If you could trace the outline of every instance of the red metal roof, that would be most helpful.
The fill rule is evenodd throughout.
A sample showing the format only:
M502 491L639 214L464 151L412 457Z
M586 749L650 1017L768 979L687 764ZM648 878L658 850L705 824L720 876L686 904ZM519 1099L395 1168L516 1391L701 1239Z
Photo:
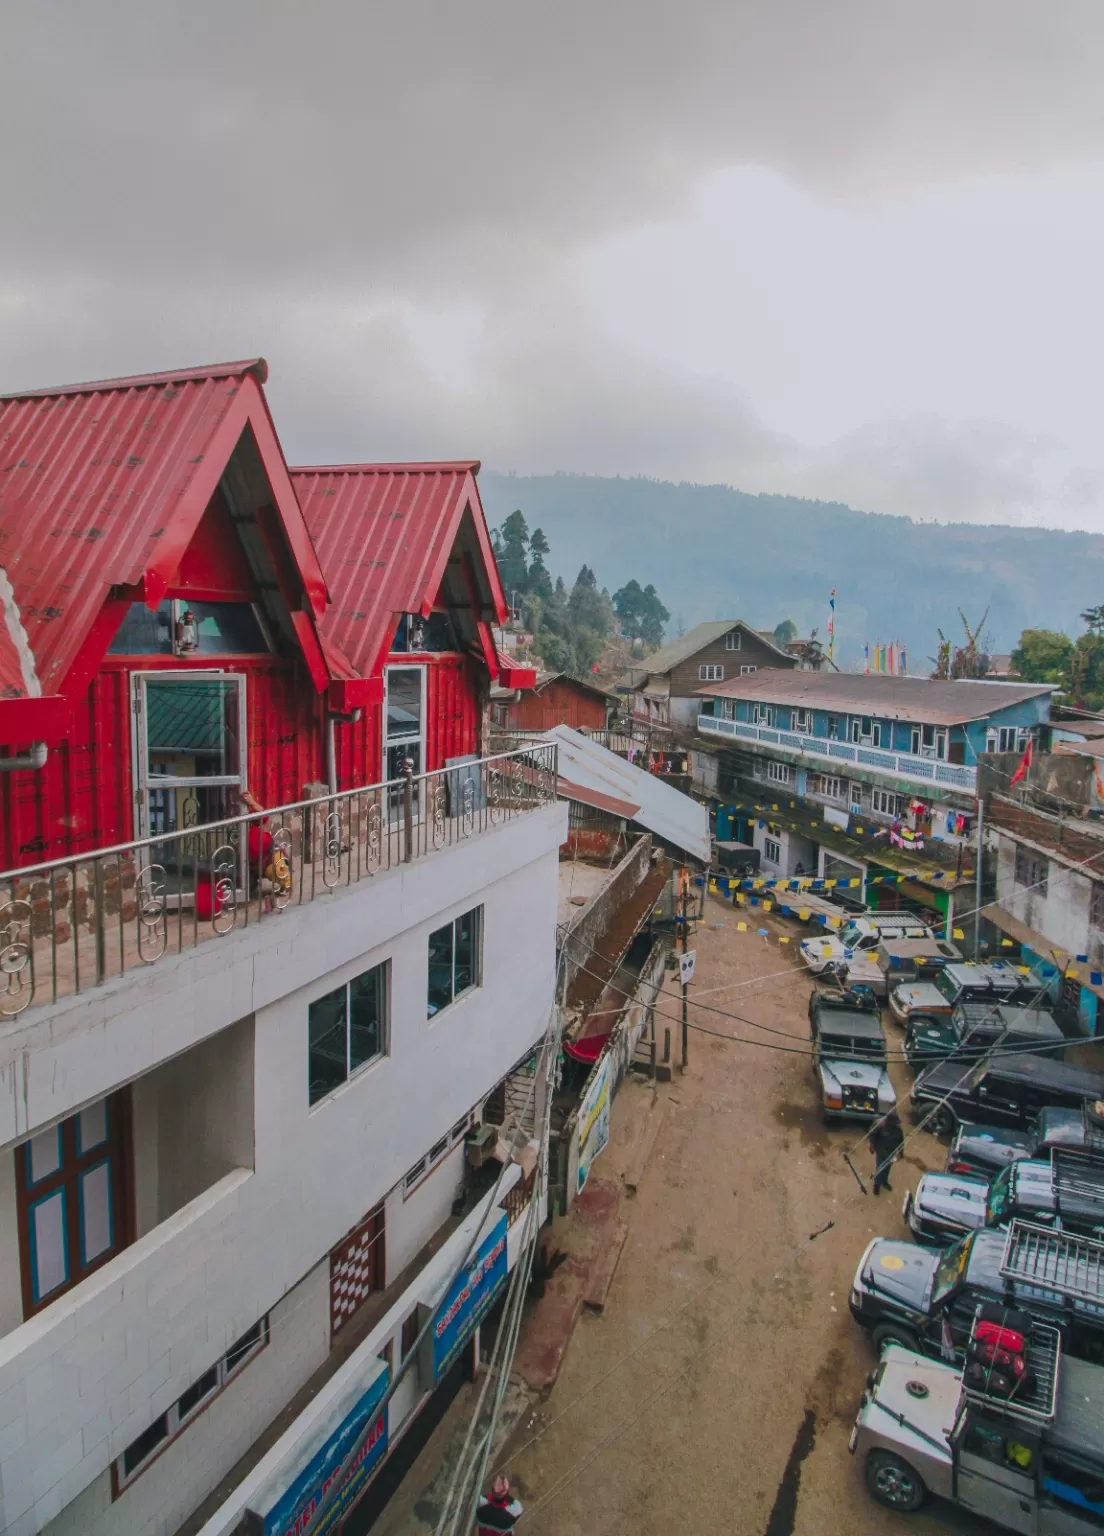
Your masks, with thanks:
M291 475L334 601L320 623L327 644L338 647L363 677L370 677L381 664L401 613L428 613L437 598L467 512L471 511L471 573L478 601L476 620L504 622L506 607L476 483L477 461L438 463L323 466L292 469ZM468 593L462 596L463 607L470 606Z
M0 691L19 699L38 687L44 695L56 695L114 585L141 586L148 601L157 599L167 587L242 432L250 425L314 615L326 606L325 582L291 486L261 386L268 371L262 359L196 369L110 380L0 397L0 586L6 573L18 614L6 614L9 641L14 618L26 634L33 663L33 678L13 675L11 645L0 639Z

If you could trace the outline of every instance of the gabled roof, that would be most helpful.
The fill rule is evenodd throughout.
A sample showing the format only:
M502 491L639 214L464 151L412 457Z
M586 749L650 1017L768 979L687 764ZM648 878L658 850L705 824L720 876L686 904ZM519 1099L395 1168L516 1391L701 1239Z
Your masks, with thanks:
M555 682L560 681L568 683L590 693L605 702L618 702L618 695L596 683L568 672L540 672L535 675L534 691L538 693L547 686Z
M706 866L710 861L709 817L706 808L660 778L626 761L589 737L563 724L546 733L558 746L558 788L563 799L581 798L587 803L602 804L594 798L596 792L608 802L636 808L629 818Z
M900 676L829 673L801 670L762 668L755 672L695 689L698 695L776 702L808 708L930 724L953 725L986 718L1020 702L1055 692L1055 684L1034 685L973 680L950 680Z
M676 666L693 657L698 651L720 639L730 631L739 628L776 653L780 659L792 663L793 659L786 650L741 619L710 621L699 624L680 637L647 656L630 662L629 673L634 678L667 673Z
M504 623L506 607L476 482L477 460L441 463L323 466L292 469L291 476L334 600L321 625L325 644L338 647L362 676L371 677L386 654L401 614L411 612L429 616L451 565L451 597L475 622L467 640L479 640L492 673L497 672L497 656L489 632L474 633L492 622Z
M5 638L0 640L0 697L15 701L64 693L67 676L115 586L125 587L153 605L163 596L242 435L250 429L311 612L317 617L327 604L325 582L291 484L262 389L268 368L260 358L197 369L122 378L0 397L0 600ZM12 661L22 653L23 664L17 674Z

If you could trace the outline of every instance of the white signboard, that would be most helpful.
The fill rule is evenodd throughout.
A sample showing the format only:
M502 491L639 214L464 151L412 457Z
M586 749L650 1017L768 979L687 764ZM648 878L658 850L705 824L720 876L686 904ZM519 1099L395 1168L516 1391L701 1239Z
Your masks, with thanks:
M682 984L688 984L693 981L696 964L696 951L688 951L679 955L680 977Z
M577 1192L583 1189L594 1157L602 1150L609 1140L609 1112L610 1055L607 1050L593 1075L578 1111L578 1159Z

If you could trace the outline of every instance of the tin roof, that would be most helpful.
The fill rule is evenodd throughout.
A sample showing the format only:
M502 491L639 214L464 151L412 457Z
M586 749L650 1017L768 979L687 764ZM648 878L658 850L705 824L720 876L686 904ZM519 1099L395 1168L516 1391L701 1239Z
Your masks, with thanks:
M666 673L730 631L738 628L751 635L776 653L780 660L792 662L793 658L773 640L773 636L764 634L742 620L731 619L700 623L685 634L645 657L631 660L627 671L630 678L652 676Z
M439 463L296 467L290 473L332 593L333 604L320 623L325 642L338 647L362 676L371 676L387 652L401 613L428 613L437 599L451 561L457 562L451 578L456 605L471 612L473 594L466 589L469 576L474 585L479 621L505 621L506 607L476 483L477 460ZM466 530L465 548L457 549L457 540Z
M609 800L638 807L630 819L705 865L710 863L709 817L706 808L676 788L613 753L589 737L565 725L558 725L546 734L558 745L559 788L565 798L588 799L597 792Z
M0 696L15 699L59 693L113 586L141 587L146 600L157 600L165 591L242 434L251 426L282 524L315 615L326 605L325 583L290 482L261 387L268 371L263 359L109 380L0 397L0 594L6 638L0 638ZM19 629L26 637L25 665L16 676Z
M803 707L898 720L947 725L960 724L983 718L1028 699L1053 693L1056 685L936 679L765 668L756 672L698 688L698 695L778 702Z

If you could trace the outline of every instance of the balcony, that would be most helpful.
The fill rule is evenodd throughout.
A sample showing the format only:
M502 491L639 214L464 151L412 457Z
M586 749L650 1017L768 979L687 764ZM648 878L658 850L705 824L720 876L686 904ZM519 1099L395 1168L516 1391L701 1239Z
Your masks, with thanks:
M0 873L0 1025L32 1007L87 992L107 981L261 924L276 924L287 907L308 905L391 870L467 842L556 800L556 748L536 741L529 747L422 775L403 778L134 841L92 853Z
M972 795L976 792L977 767L949 763L908 753L900 753L819 737L699 714L696 725L700 734L724 740L754 742L777 747L792 755L820 766L828 764L838 767L847 764L885 774L891 777L931 788L935 787L966 792Z

